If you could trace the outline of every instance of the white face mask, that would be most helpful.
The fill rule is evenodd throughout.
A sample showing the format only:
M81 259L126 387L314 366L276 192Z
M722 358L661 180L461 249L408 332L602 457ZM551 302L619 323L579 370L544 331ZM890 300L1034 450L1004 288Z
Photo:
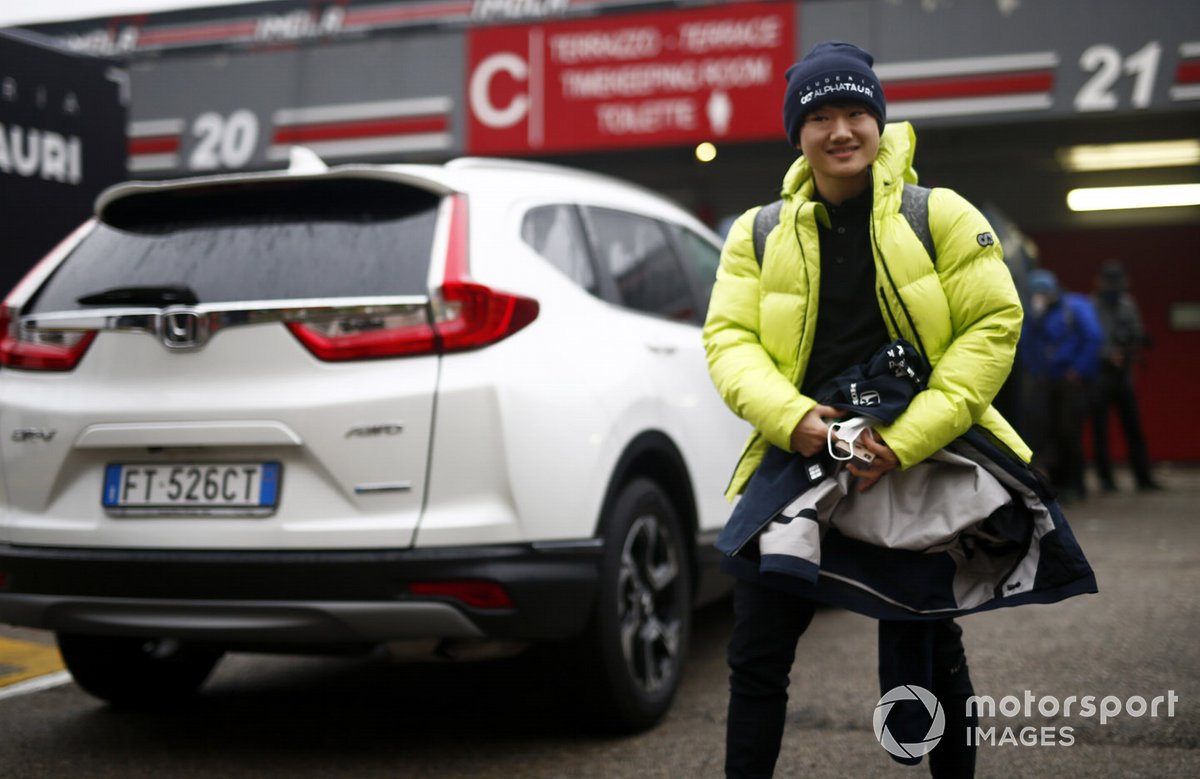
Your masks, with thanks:
M1049 301L1047 296L1043 293L1036 293L1031 296L1030 302L1031 310L1035 316L1039 316L1045 312Z
M872 429L873 425L867 418L859 416L851 418L845 421L832 423L827 429L827 448L829 453L835 460L844 461L854 460L856 465L864 468L869 467L875 456L872 452L861 445L856 449L855 445L866 430ZM834 434L838 435L838 440L834 441Z

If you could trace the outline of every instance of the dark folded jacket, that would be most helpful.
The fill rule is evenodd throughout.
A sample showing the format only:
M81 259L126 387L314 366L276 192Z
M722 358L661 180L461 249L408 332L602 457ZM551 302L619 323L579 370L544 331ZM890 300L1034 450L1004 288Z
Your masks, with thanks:
M1038 473L978 427L953 442L934 457L903 472L890 472L863 495L853 491L853 477L826 453L810 458L773 448L768 451L717 541L726 572L880 619L938 619L1028 603L1047 603L1098 590L1094 575L1051 489ZM884 423L894 420L920 388L928 369L910 345L897 341L880 350L871 360L840 375L823 394L823 401L844 410L853 410Z

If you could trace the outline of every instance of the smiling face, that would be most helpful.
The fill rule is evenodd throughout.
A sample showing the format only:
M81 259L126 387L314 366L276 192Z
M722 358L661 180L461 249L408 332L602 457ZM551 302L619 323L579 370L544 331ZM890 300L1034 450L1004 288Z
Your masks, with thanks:
M874 114L860 103L822 105L806 115L799 132L799 148L810 163L820 194L832 202L839 203L862 192L869 184L869 167L878 154L880 142L880 127Z

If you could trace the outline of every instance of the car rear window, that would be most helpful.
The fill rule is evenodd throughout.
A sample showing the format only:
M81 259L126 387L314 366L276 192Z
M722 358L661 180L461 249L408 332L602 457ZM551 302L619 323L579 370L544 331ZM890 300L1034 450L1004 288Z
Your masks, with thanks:
M97 226L60 266L32 301L31 312L45 312L88 308L78 300L119 288L187 287L198 303L368 296L425 294L439 201L437 194L401 184L369 179L328 179L320 180L246 183L135 194L110 203Z

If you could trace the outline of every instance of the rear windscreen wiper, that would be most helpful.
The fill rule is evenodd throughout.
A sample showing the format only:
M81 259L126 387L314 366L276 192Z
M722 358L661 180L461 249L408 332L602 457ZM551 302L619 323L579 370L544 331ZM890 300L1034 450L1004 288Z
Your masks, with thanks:
M194 305L199 302L195 293L190 287L183 285L175 286L135 286L114 288L82 296L75 300L79 305L120 305L124 304L137 305Z

